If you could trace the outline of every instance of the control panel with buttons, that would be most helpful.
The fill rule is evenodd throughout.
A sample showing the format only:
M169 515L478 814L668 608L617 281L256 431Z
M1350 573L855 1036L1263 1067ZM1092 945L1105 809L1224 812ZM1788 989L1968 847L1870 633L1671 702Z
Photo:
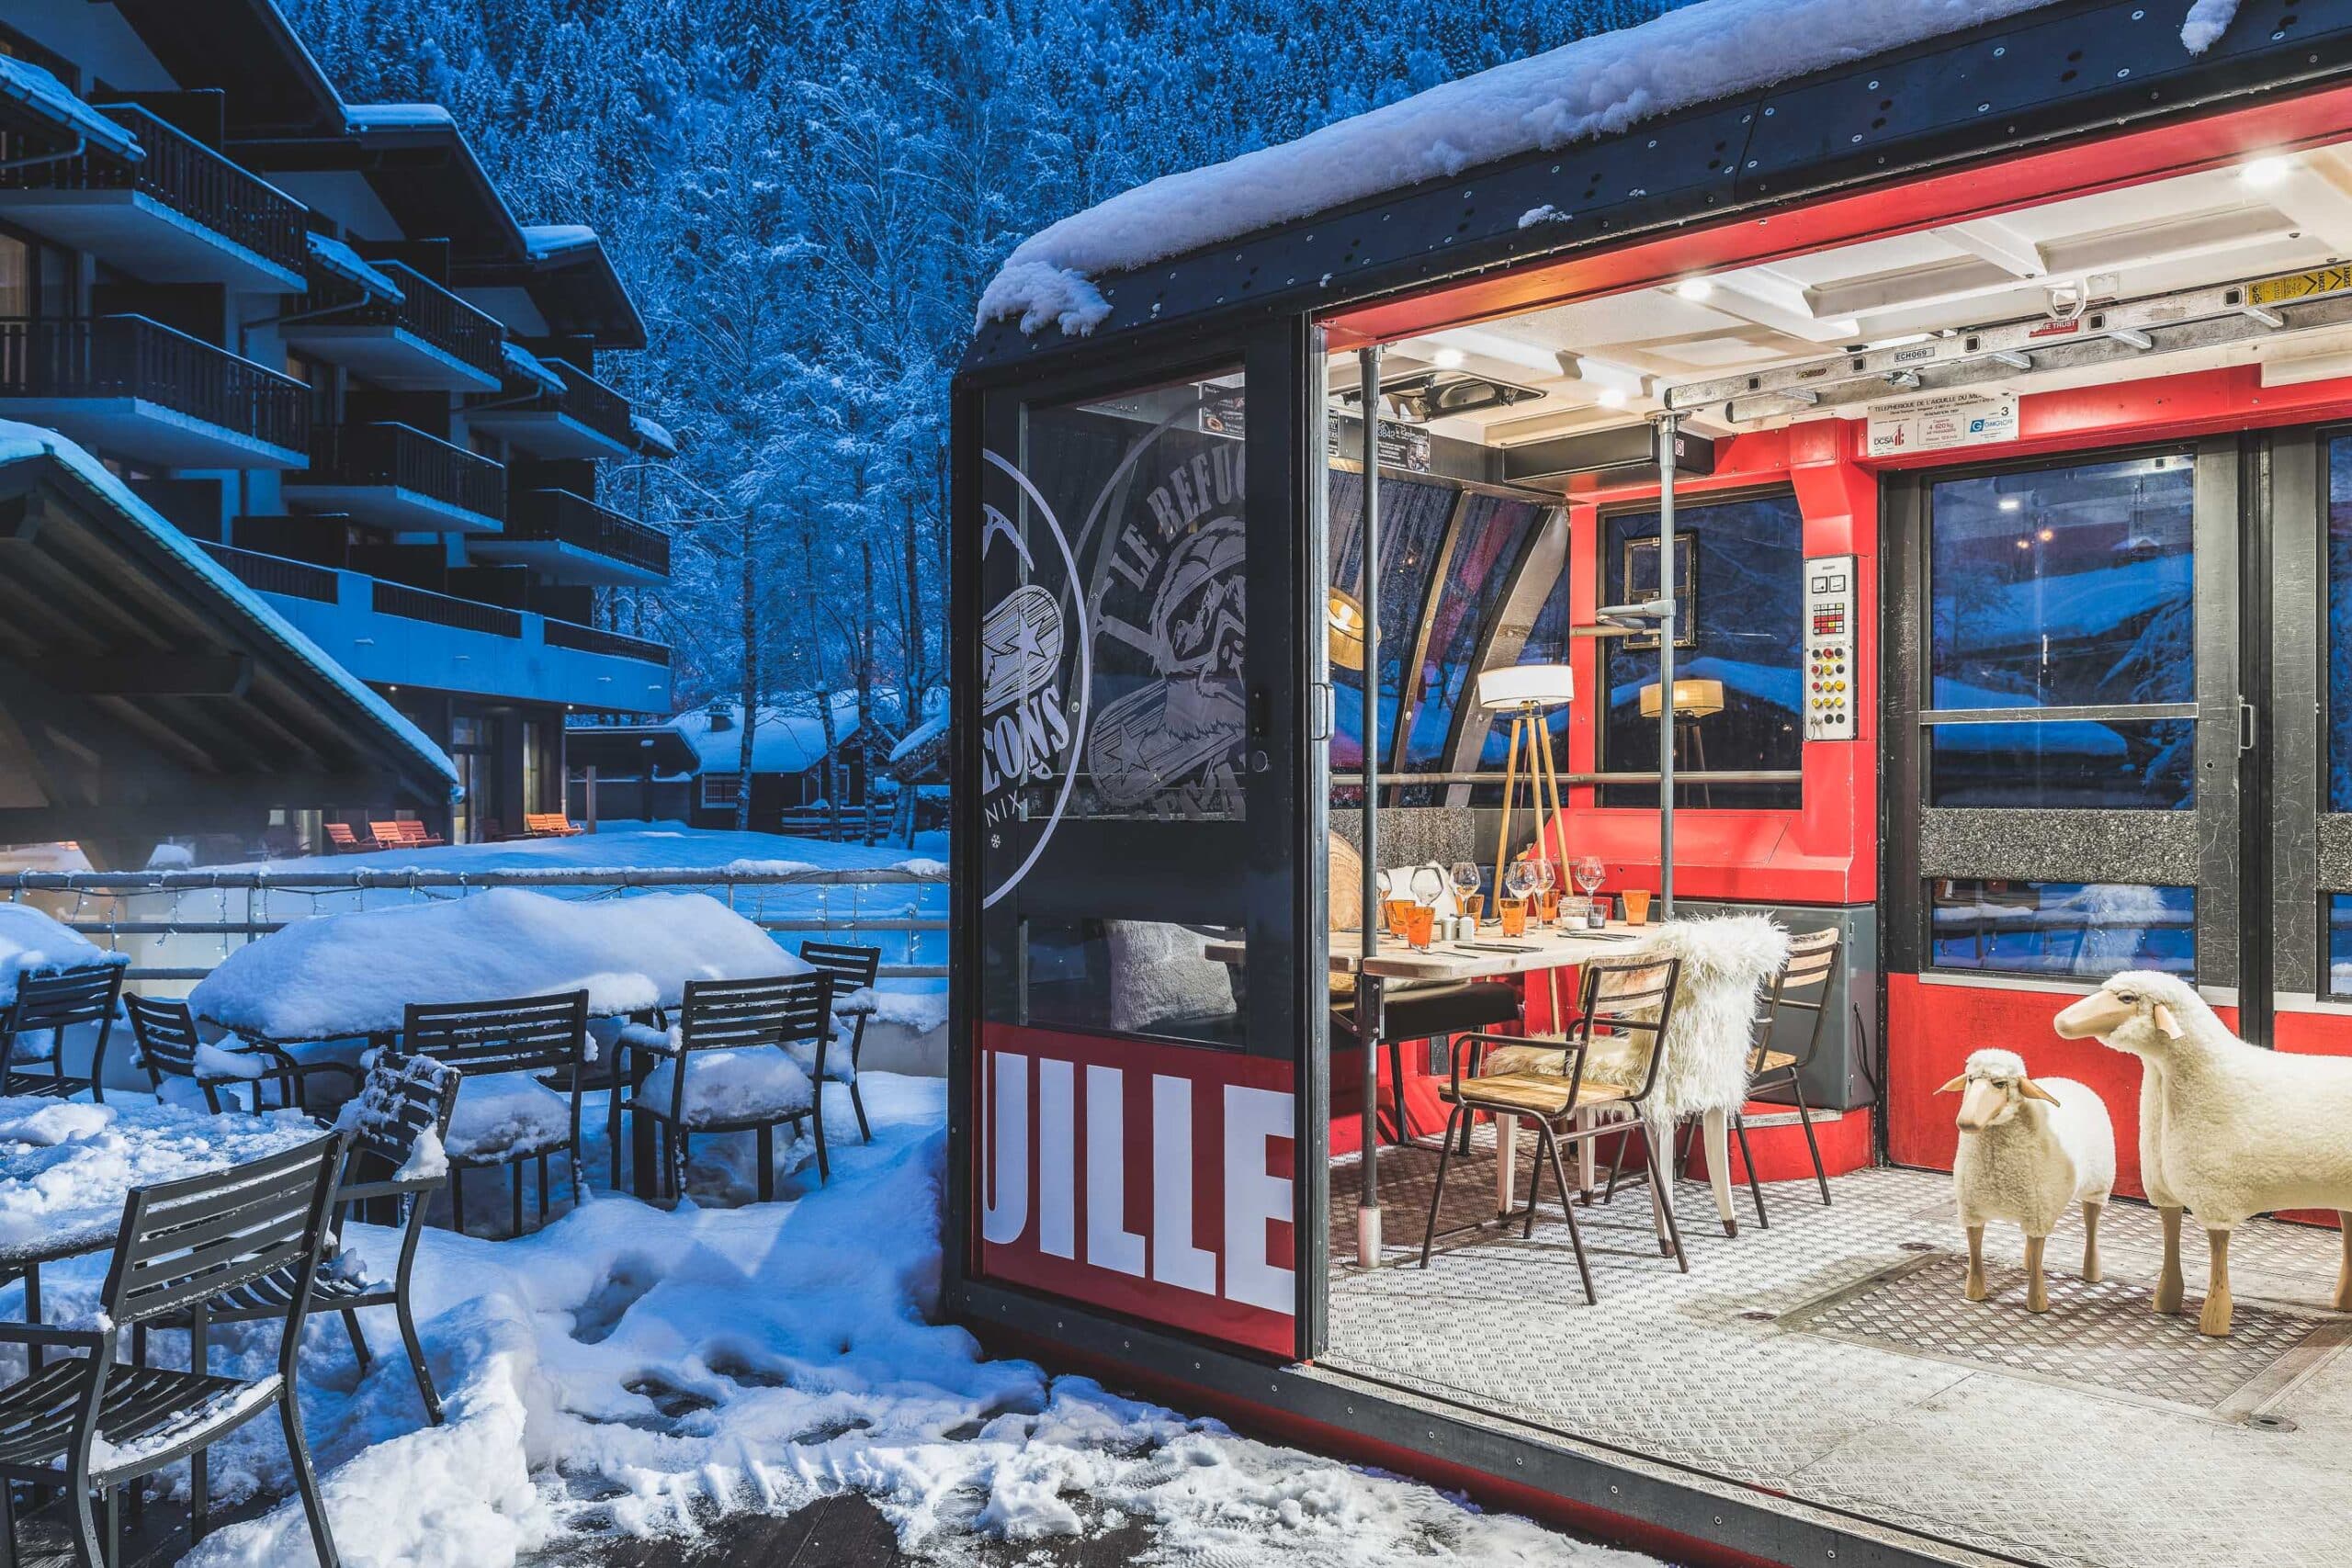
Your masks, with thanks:
M1859 656L1855 630L1857 608L1855 557L1838 556L1810 558L1805 563L1804 722L1804 737L1808 741L1850 739L1857 736L1857 714L1860 692Z

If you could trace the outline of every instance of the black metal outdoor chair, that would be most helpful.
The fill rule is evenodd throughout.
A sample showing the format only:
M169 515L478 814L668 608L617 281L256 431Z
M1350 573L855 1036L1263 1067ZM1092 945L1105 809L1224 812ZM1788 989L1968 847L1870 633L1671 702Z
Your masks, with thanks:
M445 1138L461 1082L457 1072L430 1058L386 1053L378 1055L343 1123L348 1143L330 1218L327 1254L341 1259L343 1221L356 1204L382 1202L406 1206L396 1264L389 1281L370 1277L340 1261L321 1269L311 1287L311 1307L339 1312L363 1371L373 1359L357 1315L362 1307L392 1306L428 1418L433 1425L442 1424L443 1410L416 1330L409 1294L413 1266L431 1195L447 1183L447 1160L425 1158L423 1170L409 1168L424 1132ZM187 1328L191 1335L190 1364L199 1373L207 1369L206 1324L267 1320L281 1316L300 1279L295 1269L282 1269L216 1294L186 1314L159 1320L156 1326ZM200 1489L204 1480L199 1467L192 1483Z
M663 1081L658 1064L653 1075L630 1075L637 1087L615 1104L614 1125L623 1112L650 1117L661 1126L662 1167L670 1197L682 1193L691 1134L753 1131L757 1135L757 1197L763 1201L773 1200L775 1128L812 1120L820 1180L830 1179L820 1087L824 1077L834 976L821 971L808 975L763 979L692 981L685 984L676 1033L660 1046L640 1036L630 1041L628 1049L664 1058L671 1069ZM807 1073L810 1094L808 1104L695 1102L689 1094L694 1055L698 1052L775 1050L793 1061L795 1045L812 1046L815 1071Z
M1600 1109L1638 1119L1658 1083L1679 975L1680 959L1636 956L1585 964L1577 1012L1557 1041L1479 1033L1459 1036L1451 1048L1449 1081L1439 1092L1453 1106L1442 1142L1419 1263L1427 1269L1436 1231L1447 1168L1461 1124L1475 1112L1526 1118L1534 1124L1539 1144L1523 1215L1522 1236L1531 1236L1546 1166L1554 1175L1588 1303L1598 1301L1561 1153L1562 1145L1627 1135L1639 1122L1581 1118L1579 1112ZM1589 1081L1584 1075L1597 1038L1638 1052L1645 1063L1639 1086ZM1656 1141L1645 1140L1663 1248L1689 1271ZM1484 1060L1488 1070L1464 1077L1464 1060Z
M345 1062L300 1062L277 1046L242 1042L215 1049L253 1058L259 1071L250 1075L201 1071L197 1055L201 1041L191 1012L183 1001L149 999L131 992L121 998L153 1089L161 1096L166 1078L192 1081L213 1114L222 1111L222 1091L252 1086L251 1111L257 1114L266 1109L290 1108L315 1114L309 1101L308 1084L313 1077L332 1074L355 1090L360 1080L359 1071ZM259 1086L273 1083L278 1091L276 1107L266 1105Z
M296 1148L220 1171L136 1190L129 1197L99 1302L98 1327L76 1328L0 1323L0 1341L80 1350L0 1389L0 1535L14 1563L14 1520L6 1483L63 1487L73 1501L77 1562L85 1568L121 1562L119 1489L187 1457L196 1468L191 1540L205 1534L202 1455L210 1443L276 1405L320 1564L332 1568L339 1562L310 1462L295 1394L297 1362L312 1281L318 1272L342 1140L329 1134ZM254 1381L117 1363L121 1335L188 1312L213 1297L281 1272L298 1283L272 1315L282 1320L278 1371L274 1378ZM105 1516L103 1529L93 1509L94 1494Z
M1749 1098L1766 1090L1787 1089L1792 1096L1805 1136L1823 1204L1832 1203L1824 1164L1800 1079L1820 1048L1842 947L1842 934L1834 927L1792 936L1788 959L1776 976L1764 1012L1758 1017L1749 1060ZM1770 1049L1775 1025L1782 1010L1812 1014L1812 1024L1802 1050L1792 1053ZM1736 1133L1759 1227L1770 1228L1763 1196L1749 1151L1744 1116L1734 1116L1733 1125Z
M102 1103L105 1060L121 993L124 967L117 964L20 977L11 1004L0 1017L0 1094L64 1098L87 1089L94 1101ZM65 1029L93 1023L98 1030L87 1077L67 1075L63 1067ZM26 1034L51 1032L48 1073L18 1067L16 1057Z
M513 1232L521 1235L524 1217L524 1164L536 1162L538 1179L537 1212L541 1221L548 1214L549 1157L558 1148L569 1151L573 1202L581 1201L582 1100L586 1071L588 992L582 991L476 1003L410 1005L404 1010L401 1054L428 1056L458 1072L461 1079L455 1122L464 1122L465 1084L515 1074L517 1083L569 1099L568 1135L559 1137L525 1128L510 1141L488 1149L463 1145L453 1137L448 1149L452 1228L463 1233L463 1172L503 1166L510 1169Z
M856 992L865 991L870 996L876 982L882 953L879 948L834 943L812 939L802 942L798 955L806 963L834 976L833 990L836 1005ZM864 1035L872 1010L870 1006L847 1015L854 1021L846 1052L833 1051L828 1057L823 1080L846 1084L864 1143L872 1143L871 1130L857 1083ZM816 1082L816 1092L821 1097L823 1082Z

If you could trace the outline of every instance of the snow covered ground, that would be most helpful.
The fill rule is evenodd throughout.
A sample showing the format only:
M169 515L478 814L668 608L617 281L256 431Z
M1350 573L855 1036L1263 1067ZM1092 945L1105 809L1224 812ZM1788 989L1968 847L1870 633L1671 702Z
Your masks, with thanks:
M604 1535L697 1538L723 1513L791 1510L829 1494L857 1491L882 1508L908 1550L944 1562L971 1562L979 1544L1144 1528L1159 1560L1227 1564L1636 1564L1648 1560L1576 1543L1515 1517L1487 1515L1432 1489L1257 1442L1019 1360L986 1360L966 1332L929 1321L939 1283L944 1085L869 1074L875 1144L836 1143L831 1184L818 1189L807 1168L768 1206L667 1209L602 1194L530 1236L496 1242L427 1231L414 1283L424 1339L450 1415L446 1427L428 1427L389 1314L368 1327L381 1358L363 1377L337 1321L308 1326L301 1401L342 1555L353 1568L504 1568L523 1553ZM186 1562L201 1568L311 1562L300 1506L290 1503L211 1536ZM282 1494L290 1483L274 1423L260 1422L215 1452L216 1498ZM49 1273L49 1315L59 1322L90 1309L104 1261L96 1258ZM259 1375L275 1365L268 1329L216 1329L213 1364ZM382 1257L392 1233L353 1227L354 1245ZM723 1163L698 1182L708 1197L736 1183ZM168 1360L182 1344L163 1335L155 1349Z

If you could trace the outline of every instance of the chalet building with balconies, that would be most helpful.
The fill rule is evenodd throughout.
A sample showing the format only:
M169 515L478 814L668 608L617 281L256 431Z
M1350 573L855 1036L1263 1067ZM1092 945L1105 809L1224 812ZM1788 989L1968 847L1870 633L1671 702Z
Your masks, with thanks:
M212 818L174 821L159 798L139 826L149 834L273 829L277 848L315 840L324 818L416 814L461 841L561 807L566 713L664 714L670 710L669 649L598 626L597 590L667 580L669 537L628 514L614 470L673 455L666 436L597 374L597 355L643 348L644 325L593 231L518 221L449 114L435 105L345 105L268 0L0 0L0 418L51 432L82 450L289 626L446 751L462 788L452 804L384 784L350 799L358 773L256 786ZM51 837L69 837L103 805L104 785L85 784L78 818L60 807ZM0 821L0 843L40 835L38 804ZM0 697L39 681L17 670Z

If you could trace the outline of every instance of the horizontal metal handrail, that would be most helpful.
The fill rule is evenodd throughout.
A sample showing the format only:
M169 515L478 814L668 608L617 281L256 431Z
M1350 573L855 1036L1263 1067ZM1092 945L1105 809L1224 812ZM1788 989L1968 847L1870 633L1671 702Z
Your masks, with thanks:
M404 423L380 422L323 427L315 434L308 482L390 486L408 490L482 517L503 519L505 468L493 460Z
M1677 769L1677 784L1732 784L1803 783L1802 770L1740 770L1692 771ZM1499 784L1505 781L1502 772L1396 773L1382 772L1379 784L1385 788L1419 784ZM1663 777L1657 771L1643 772L1563 773L1554 775L1562 785L1657 783ZM1362 773L1334 773L1329 776L1332 786L1362 786Z
M561 543L667 576L670 570L671 539L666 532L633 519L570 491L548 488L516 492L505 538Z
M566 390L555 400L557 410L633 448L635 440L628 399L587 371L559 358L548 357L544 361L565 382Z
M0 318L0 398L125 398L143 400L281 447L300 451L308 446L311 389L301 382L142 315L119 314L90 318Z
M196 541L241 582L253 590L327 604L338 602L338 575L334 570L311 563L202 540Z
M295 199L141 107L128 102L95 105L98 112L132 131L146 155L131 164L93 151L0 171L0 190L133 190L292 273L302 274L306 262L305 208Z
M399 302L366 298L311 313L306 320L322 323L385 326L406 330L469 367L495 378L504 375L504 362L501 345L504 330L499 321L406 264L389 259L371 259L368 265L395 278L404 296Z
M606 868L570 866L465 871L401 868L345 867L283 871L254 867L183 870L113 871L21 871L0 874L0 893L52 892L114 894L164 890L240 889L300 891L437 887L548 886L612 888L879 886L947 884L950 876L944 864L848 868L789 867L766 872L723 868Z
M509 638L520 638L523 627L521 613L503 606L488 604L379 579L372 581L371 604L377 613Z
M579 651L629 659L668 666L673 651L665 645L575 623L548 618L543 621L542 638L547 645Z

